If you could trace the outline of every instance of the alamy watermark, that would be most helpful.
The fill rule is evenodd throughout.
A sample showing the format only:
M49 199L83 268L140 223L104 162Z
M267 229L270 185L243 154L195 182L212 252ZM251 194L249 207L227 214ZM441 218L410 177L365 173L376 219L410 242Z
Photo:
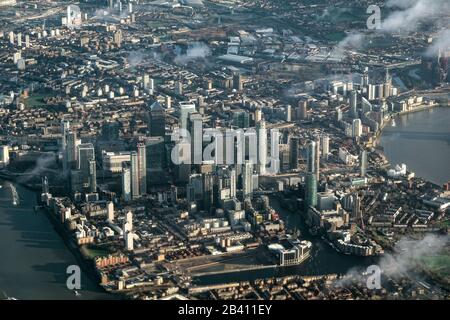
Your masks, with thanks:
M367 288L371 290L381 289L382 288L381 283L381 276L382 272L381 268L377 265L372 265L368 267L366 271L367 275L366 284Z
M69 275L66 281L66 285L69 290L80 290L81 288L81 270L79 266L77 265L71 265L67 267L66 272Z

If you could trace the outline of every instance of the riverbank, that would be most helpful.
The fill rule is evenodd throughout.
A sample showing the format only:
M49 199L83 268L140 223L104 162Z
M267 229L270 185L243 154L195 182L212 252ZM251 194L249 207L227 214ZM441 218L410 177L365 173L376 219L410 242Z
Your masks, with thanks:
M390 114L388 118L383 118L379 128L374 137L374 145L375 147L380 144L379 143L383 132L386 127L391 121L397 117L409 114L431 110L437 108L449 108L450 110L450 105L434 104L432 105L427 105L420 107L413 108L409 110L402 111L393 113Z
M18 184L14 187L11 181L1 180L2 188L0 188L0 231L2 235L2 242L0 242L0 250L2 254L2 263L0 263L0 292L4 291L8 296L12 296L18 299L58 300L87 299L115 299L116 297L108 294L98 286L98 282L92 280L65 242L61 241L61 237L48 217L43 211L33 211L37 203L35 192ZM77 290L82 294L77 297L73 291L68 289L66 283L68 277L67 268L72 265L78 265L82 268L81 277L81 290ZM16 189L20 200L17 204L13 204L12 188Z
M394 115L388 119L379 135L377 144L382 147L382 151L386 158L390 166L398 164L405 163L410 170L425 181L432 183L440 188L450 180L450 168L447 161L450 157L450 107L441 105L437 107L407 113ZM389 126L391 119L395 119L396 126Z
M64 227L59 221L56 216L52 214L48 208L45 207L38 210L44 214L52 225L54 229L63 241L66 247L72 254L75 258L86 275L88 275L93 282L97 284L98 289L108 292L100 285L100 277L93 266L93 262L89 260L84 257L78 247L69 236L66 229ZM5 180L28 189L36 195L37 202L40 203L40 189L36 186L20 182L20 176L13 176L0 170L0 179Z

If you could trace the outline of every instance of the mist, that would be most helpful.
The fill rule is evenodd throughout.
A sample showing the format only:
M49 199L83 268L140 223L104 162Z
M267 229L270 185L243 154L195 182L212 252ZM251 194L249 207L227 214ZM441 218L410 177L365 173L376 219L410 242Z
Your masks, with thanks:
M416 31L422 22L429 22L436 23L436 15L445 15L450 14L450 2L447 0L389 0L386 4L387 7L396 10L382 20L382 30L386 32L409 32Z
M392 251L383 255L377 263L384 275L393 278L400 278L404 277L412 279L416 278L419 265L421 259L427 257L439 254L446 246L450 245L450 236L444 235L427 234L422 240L415 240L406 237L397 242ZM367 278L365 274L366 270L361 268L353 268L347 272L345 276L344 276L336 282L335 286L344 287L349 285L354 282L365 282Z
M207 44L200 42L196 42L191 44L190 44L186 52L186 54L182 54L178 52L177 55L174 60L174 63L181 64L186 64L190 62L191 61L198 59L205 59L209 56L211 55L211 50Z
M426 52L425 55L429 57L437 57L440 49L449 49L450 47L450 29L446 29L438 33L436 37L434 38L432 43L430 47L429 46Z
M49 155L44 155L37 158L35 166L22 174L18 179L18 183L25 183L29 182L33 179L38 178L40 179L43 176L47 175L50 173L59 174L59 170L55 170L55 165L56 163L54 154L47 154Z

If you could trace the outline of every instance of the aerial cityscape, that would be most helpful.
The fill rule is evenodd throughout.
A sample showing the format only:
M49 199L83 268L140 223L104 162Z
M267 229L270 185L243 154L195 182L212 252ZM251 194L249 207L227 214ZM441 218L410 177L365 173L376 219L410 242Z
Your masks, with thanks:
M0 300L450 300L450 0L120 0L40 1L0 0ZM270 313L269 305L258 314Z

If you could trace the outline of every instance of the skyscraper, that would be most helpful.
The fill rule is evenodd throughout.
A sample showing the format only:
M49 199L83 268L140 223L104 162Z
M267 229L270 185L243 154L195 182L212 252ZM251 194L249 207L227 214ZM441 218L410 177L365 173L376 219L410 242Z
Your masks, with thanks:
M307 173L313 173L313 175L316 171L316 143L315 141L311 141L308 146L307 151Z
M69 169L67 157L67 136L69 132L70 128L70 122L64 119L61 123L61 129L62 137L61 144L63 163L63 174L66 178L67 177L69 173Z
M97 180L96 167L96 163L95 159L91 159L89 162L89 190L91 193L95 193L97 189Z
M78 158L77 157L77 146L81 144L81 140L77 138L77 133L74 131L69 131L67 135L66 136L66 159L68 168L71 169L75 168L76 163Z
M77 169L79 173L79 179L81 179L81 183L84 191L91 192L95 192L96 186L96 180L95 157L95 152L94 147L92 143L85 143L77 146Z
M315 145L316 149L315 154L315 170L314 172L316 176L317 181L321 180L320 179L320 154L321 156L320 147L321 143L320 138L320 136L316 136L315 139Z
M136 151L132 151L131 154L131 191L132 199L136 199L140 197L139 187L140 183L139 178L139 161L138 154Z
M248 112L240 110L233 113L233 125L239 128L248 128L250 125L250 117L248 113Z
M321 139L322 143L322 158L327 161L330 150L329 152L329 145L330 139L328 135L322 135Z
M244 162L242 176L242 183L243 199L250 198L252 197L253 189L253 164L252 162L248 160Z
M310 206L315 207L317 204L317 182L316 175L313 173L308 172L306 175L306 198L305 200L306 208L309 208Z
M298 137L291 137L290 140L290 168L291 170L295 170L298 169L298 165L299 151L300 138Z
M156 101L156 102L151 105L150 110L150 135L154 137L159 136L165 137L166 114L164 109L160 104L160 103Z
M147 193L147 177L146 156L146 148L145 144L141 143L139 143L137 147L138 161L139 170L138 168L139 180L139 191L140 195L143 195Z
M352 123L352 136L355 137L360 137L362 134L362 123L360 119L354 119Z
M123 162L122 167L122 180L121 178L122 184L122 197L125 202L127 202L131 200L131 173L130 162Z
M95 160L95 156L94 147L92 143L83 143L77 146L77 169L82 171L86 176L89 172L89 161L93 159Z
M360 164L361 176L364 177L366 176L367 172L368 160L367 156L367 152L366 150L362 150L360 154Z
M267 152L267 133L265 121L261 120L263 121L258 122L256 126L257 130L258 138L258 173L263 176L266 172Z
M351 118L355 119L358 118L357 101L357 92L354 90L353 89L350 93L350 114Z
M189 116L190 113L196 112L196 108L194 103L188 102L180 102L179 105L180 111L179 109L180 128L186 129Z
M307 119L307 101L305 100L300 100L298 103L296 114L298 120L303 120Z
M190 144L191 142L191 163L198 165L202 163L203 157L203 129L202 131L203 120L202 116L198 112L194 112L189 114L188 128L190 135L191 139Z
M6 145L2 145L4 146L0 146L0 165L1 163L4 167L5 166L9 164L9 147Z

